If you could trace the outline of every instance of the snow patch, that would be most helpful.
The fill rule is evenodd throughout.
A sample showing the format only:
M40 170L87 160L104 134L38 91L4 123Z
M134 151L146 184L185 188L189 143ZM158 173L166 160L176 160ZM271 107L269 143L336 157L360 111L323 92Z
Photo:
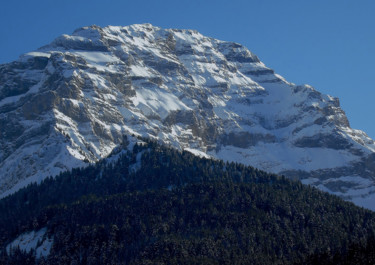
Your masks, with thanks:
M72 53L77 55L83 58L90 63L105 65L107 63L111 63L120 61L117 58L110 53L102 52L97 52L93 51L89 52L83 51L72 51Z
M141 170L141 161L142 155L143 155L145 151L144 150L142 151L138 153L137 152L136 159L135 163L134 163L130 165L129 166L129 173L134 173L138 171L140 168Z
M36 258L38 259L41 257L46 257L49 255L51 248L53 244L53 238L49 238L46 234L48 228L42 228L42 229L22 234L19 236L9 244L7 245L6 250L8 254L11 254L13 250L19 247L21 251L30 252L31 250L35 250Z
M30 52L25 54L21 56L20 55L20 60L21 62L25 62L31 58L34 57L41 57L50 58L51 54L46 52L33 51L35 52Z
M131 65L130 70L130 75L134 76L149 77L154 77L155 75L150 72L146 67L142 66L135 65Z
M149 115L154 113L160 115L161 118L166 118L171 111L180 110L192 110L176 97L176 96L161 89L153 89L155 90L147 89L143 89L141 88L136 91L136 96L132 98L133 104L137 107L141 108L145 115Z
M207 158L208 159L212 157L206 154L206 153L196 149L186 148L184 148L184 150L189 152L195 155L196 156L203 158Z
M371 210L374 211L375 211L375 190L374 192L367 196L361 196L353 198L350 200L355 204Z
M247 148L241 148L233 146L224 146L215 154L210 154L225 161L238 162L256 167L263 170L276 173L291 170L313 171L324 168L325 169L347 166L351 162L359 159L348 151L323 148L299 148L291 146L287 143L280 143L279 144L258 142L255 146L250 146Z

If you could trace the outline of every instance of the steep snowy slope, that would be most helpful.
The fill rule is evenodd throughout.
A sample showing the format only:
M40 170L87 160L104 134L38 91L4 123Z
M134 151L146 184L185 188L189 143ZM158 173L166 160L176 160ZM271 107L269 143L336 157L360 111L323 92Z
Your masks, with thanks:
M23 55L18 61L0 66L0 193L4 196L31 182L73 167L81 166L107 156L115 146L121 143L123 134L136 134L157 139L166 144L198 154L251 165L267 171L284 174L340 196L356 203L375 210L375 143L364 132L352 129L337 99L320 93L308 85L298 86L287 81L265 65L246 48L236 43L221 41L206 37L193 30L163 29L147 24L124 27L87 27L76 30L72 35L64 35L39 50Z

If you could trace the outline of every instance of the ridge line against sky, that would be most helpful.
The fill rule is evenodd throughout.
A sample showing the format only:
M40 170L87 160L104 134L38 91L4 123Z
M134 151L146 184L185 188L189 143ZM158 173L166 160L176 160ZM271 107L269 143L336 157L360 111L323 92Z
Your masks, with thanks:
M353 128L364 130L370 137L375 138L375 118L371 117L375 110L375 95L373 79L375 75L375 1L366 0L358 1L333 0L329 1L299 1L295 0L273 1L241 1L237 0L227 1L198 0L182 1L163 0L159 1L122 1L118 0L106 1L69 0L61 1L39 0L2 0L0 11L0 37L0 64L14 61L22 54L36 49L51 42L55 38L62 34L70 34L79 27L96 24L100 26L115 25L125 26L132 24L147 23L164 28L172 28L195 29L204 35L218 39L237 42L245 46L259 57L261 61L291 82L298 84L310 84L319 91L339 98Z

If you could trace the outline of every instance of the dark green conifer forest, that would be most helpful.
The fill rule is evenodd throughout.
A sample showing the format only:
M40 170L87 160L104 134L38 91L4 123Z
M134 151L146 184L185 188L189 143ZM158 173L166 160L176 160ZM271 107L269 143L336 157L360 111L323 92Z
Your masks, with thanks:
M169 148L144 139L142 144L136 144L132 150L119 150L110 158L85 168L73 169L54 178L48 178L38 185L33 184L0 201L0 264L375 264L375 213L298 182L289 180L285 177L267 173L245 165L196 157L190 153ZM6 250L6 246L21 234L47 228L47 235L54 241L48 257L36 258L34 251L26 252L19 249Z

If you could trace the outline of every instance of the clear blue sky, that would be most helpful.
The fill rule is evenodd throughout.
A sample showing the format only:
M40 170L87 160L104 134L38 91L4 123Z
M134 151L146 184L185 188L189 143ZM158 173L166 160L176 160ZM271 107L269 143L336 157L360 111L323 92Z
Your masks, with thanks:
M79 27L95 24L100 26L113 25L127 25L146 22L165 28L181 28L196 29L205 35L223 40L238 42L246 46L266 64L288 80L297 84L310 84L320 91L339 98L353 128L364 130L375 139L375 64L375 1L371 0L352 1L340 0L317 0L313 1L297 0L277 0L271 1L263 0L245 1L233 0L229 1L193 0L154 0L150 1L136 0L129 1L111 0L104 1L92 0L0 0L0 63L6 63L17 59L23 53L33 50L48 43L61 34L69 34Z

